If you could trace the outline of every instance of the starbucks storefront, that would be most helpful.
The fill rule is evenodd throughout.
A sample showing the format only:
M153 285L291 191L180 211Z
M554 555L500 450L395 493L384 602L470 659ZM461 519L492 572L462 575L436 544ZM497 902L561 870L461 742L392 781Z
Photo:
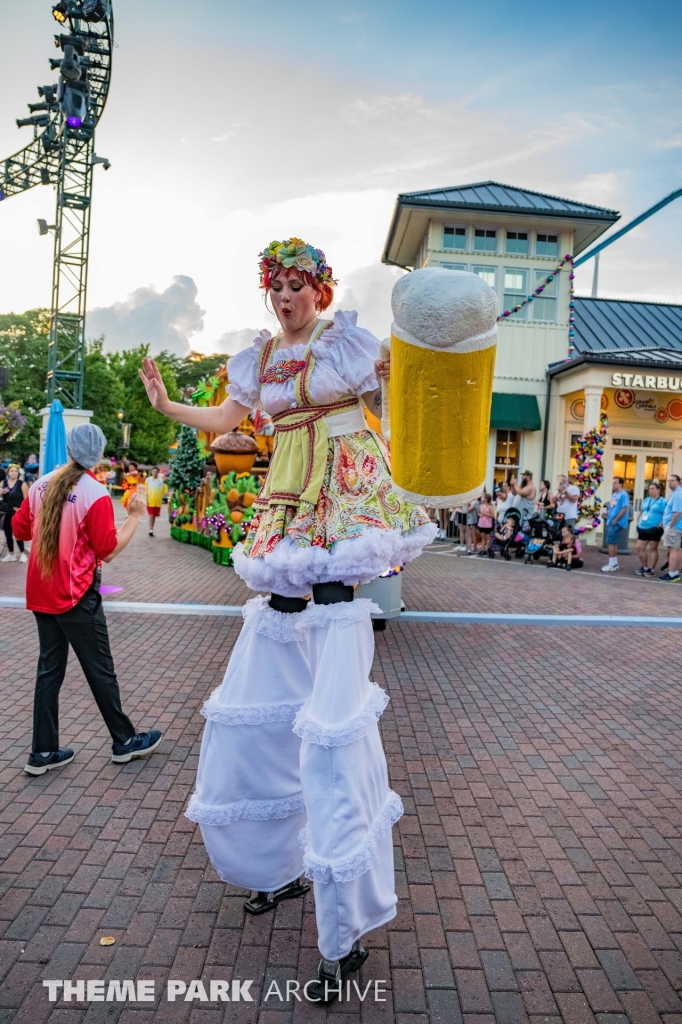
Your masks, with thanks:
M553 464L558 472L568 465L570 476L577 471L576 453L579 436L598 424L601 410L608 416L607 439L604 454L604 482L600 490L601 499L609 497L612 476L621 476L631 499L635 518L631 527L631 537L636 536L635 522L650 483L657 480L667 492L666 481L671 472L682 476L682 354L670 351L655 350L647 352L617 352L583 355L550 368L550 421L553 425Z

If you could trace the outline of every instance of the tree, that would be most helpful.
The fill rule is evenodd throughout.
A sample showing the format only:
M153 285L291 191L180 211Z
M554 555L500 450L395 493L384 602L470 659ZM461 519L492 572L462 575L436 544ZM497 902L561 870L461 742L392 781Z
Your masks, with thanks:
M35 309L22 314L0 314L0 365L8 367L10 371L10 385L3 391L2 400L5 404L16 401L20 401L20 410L27 419L27 424L18 436L4 447L4 451L14 459L23 463L29 454L39 452L39 433L42 421L40 410L46 403L45 393L49 326L49 310Z
M168 483L170 488L177 492L186 492L193 493L201 482L203 470L204 460L200 453L197 437L193 429L183 425L180 431L178 448L172 464Z
M149 354L149 346L143 345L134 348L108 354L107 359L110 369L117 377L123 388L123 400L124 420L131 423L131 435L129 457L136 461L153 464L167 460L169 447L174 442L177 431L177 424L156 412L151 405L138 372L143 358ZM171 400L177 400L179 396L173 369L159 356L157 364Z
M121 429L118 414L119 409L125 409L125 390L122 382L111 366L109 357L103 352L103 339L101 338L89 343L85 359L83 407L93 411L92 422L102 429L107 440L107 445L105 451L107 455L116 455L119 446Z
M218 353L206 356L200 353L190 352L185 358L166 352L162 352L158 358L167 363L174 371L178 388L182 390L186 388L196 389L201 381L215 374L224 366L230 357L224 354Z

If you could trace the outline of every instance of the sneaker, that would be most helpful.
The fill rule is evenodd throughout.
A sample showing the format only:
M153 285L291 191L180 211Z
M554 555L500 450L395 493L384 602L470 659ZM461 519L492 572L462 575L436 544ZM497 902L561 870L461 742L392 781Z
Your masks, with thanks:
M601 567L601 572L614 572L619 570L619 564L613 565L607 563L607 564Z
M29 562L28 561L28 557L25 552L22 552L19 557L19 561L23 563Z
M566 571L572 571L572 566L570 565L572 564L566 563L565 567Z
M654 569L650 568L646 568L644 571L643 575L647 577L654 577L655 573Z
M557 565L551 560L549 560L546 565L546 568L557 568Z
M69 764L74 758L74 751L69 748L64 748L54 752L44 755L40 753L31 753L24 769L26 773L36 776L41 775L54 768Z
M658 577L659 581L666 583L679 583L681 580L679 573L672 575L668 572Z
M156 749L161 741L162 737L161 731L157 730L150 730L149 732L141 733L136 733L129 744L114 743L112 746L112 757L111 759L113 763L126 763L134 758L144 756L150 753Z
M149 535L150 537L154 537L154 531L149 531Z
M459 545L454 548L454 550L462 552L466 552L466 546L464 545Z
M8 553L0 559L1 562L13 562L17 561L17 556L13 554Z
M669 566L669 562L666 562L665 564L661 566L661 570L662 572L666 572L667 569L668 571Z
M639 567L638 569L634 570L634 574L639 576L643 576L648 574L648 569L645 567Z

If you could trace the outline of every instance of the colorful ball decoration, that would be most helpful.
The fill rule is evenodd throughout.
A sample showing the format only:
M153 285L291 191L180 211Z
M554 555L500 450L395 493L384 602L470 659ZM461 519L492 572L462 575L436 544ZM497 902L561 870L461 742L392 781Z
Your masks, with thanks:
M591 525L582 525L577 528L580 533L600 526L600 515L602 503L596 492L603 479L603 458L608 426L608 417L602 410L599 426L581 436L578 442L578 449L575 457L578 465L578 472L575 477L576 483L581 491L578 503L578 519L592 519Z

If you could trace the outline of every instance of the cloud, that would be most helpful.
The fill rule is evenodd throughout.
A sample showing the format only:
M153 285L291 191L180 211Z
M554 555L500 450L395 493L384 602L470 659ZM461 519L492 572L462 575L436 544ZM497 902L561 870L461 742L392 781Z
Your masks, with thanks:
M253 341L259 334L260 329L248 328L232 330L226 332L215 342L211 351L231 355L250 347ZM205 345L204 350L208 351Z
M152 286L137 288L124 302L116 302L109 306L96 308L90 311L87 318L87 333L90 338L105 335L105 348L112 350L129 348L142 344L149 344L152 354L165 350L183 356L190 351L190 339L204 329L204 312L196 301L197 288L193 278L183 275L176 275L169 286L160 293Z
M391 292L396 280L404 275L404 271L375 262L369 266L359 268L347 274L338 295L335 308L346 310L356 310L358 314L358 324L374 333L380 340L390 335L391 319Z

